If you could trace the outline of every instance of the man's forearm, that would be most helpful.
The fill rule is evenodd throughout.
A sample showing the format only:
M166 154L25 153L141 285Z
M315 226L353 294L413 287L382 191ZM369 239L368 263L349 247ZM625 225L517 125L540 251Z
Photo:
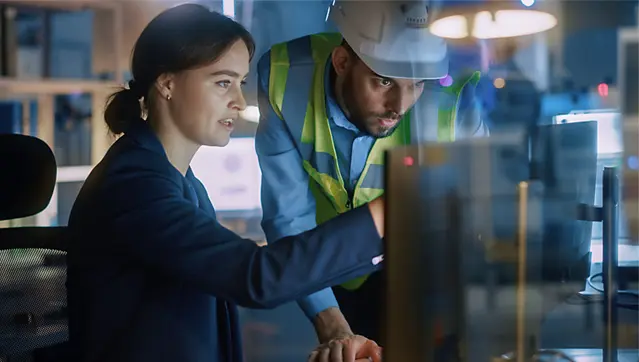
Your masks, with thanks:
M317 314L313 322L318 338L320 343L326 343L333 339L351 336L354 335L348 323L339 308L335 307L331 307Z

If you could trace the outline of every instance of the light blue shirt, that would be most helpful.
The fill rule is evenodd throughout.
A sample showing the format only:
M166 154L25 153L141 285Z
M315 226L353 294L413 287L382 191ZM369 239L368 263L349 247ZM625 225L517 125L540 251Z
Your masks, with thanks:
M270 68L270 51L260 59L258 66L258 97L260 113L260 121L255 141L256 149L262 173L262 186L261 193L263 213L262 226L268 242L273 242L287 236L298 234L316 227L315 200L309 188L309 176L303 168L301 156L289 131L283 121L276 115L269 102L268 95ZM333 96L330 78L331 62L326 62L325 93L328 118L337 155L339 168L347 190L351 196L358 180L364 169L367 157L374 143L374 138L359 131L346 117ZM488 128L482 118L475 87L466 87L462 92L455 128L457 138L489 136ZM339 306L331 289L327 288L298 301L301 308L311 320L320 312L328 308ZM424 133L437 135L436 127L438 123L430 121L431 117L426 115L417 117L422 123L413 120L410 127L426 129L425 125L433 125L435 129ZM436 82L435 89L428 89L425 93L430 92L427 97L421 96L422 100L436 99L441 87ZM413 137L419 141L422 132L412 131ZM420 107L415 107L415 112L420 112ZM437 117L436 108L433 117Z
M282 120L275 114L268 100L268 85L270 70L270 52L265 54L258 64L258 87L259 106L261 115L255 142L262 173L262 186L261 193L263 213L262 225L268 242L274 242L283 237L300 233L316 227L315 212L315 200L309 189L309 177L302 165L302 159L288 130ZM325 81L327 112L336 150L340 171L348 191L351 195L358 180L363 171L367 157L374 142L374 138L360 132L346 117L333 96L330 84L330 62L327 62L327 69ZM303 311L311 320L320 312L328 308L339 306L331 289L327 288L298 301Z

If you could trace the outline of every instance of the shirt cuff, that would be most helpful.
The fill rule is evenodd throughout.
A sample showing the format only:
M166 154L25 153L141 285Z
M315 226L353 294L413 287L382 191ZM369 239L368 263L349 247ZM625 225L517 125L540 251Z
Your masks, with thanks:
M320 291L310 295L302 299L298 300L298 304L309 320L313 321L318 314L326 309L334 307L338 307L337 301L331 288L327 288Z

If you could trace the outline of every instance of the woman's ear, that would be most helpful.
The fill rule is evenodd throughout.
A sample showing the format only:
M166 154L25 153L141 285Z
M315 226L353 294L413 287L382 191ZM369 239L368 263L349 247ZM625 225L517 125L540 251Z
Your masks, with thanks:
M169 100L172 98L172 94L174 90L175 86L174 75L170 73L164 73L158 77L154 85L160 97Z

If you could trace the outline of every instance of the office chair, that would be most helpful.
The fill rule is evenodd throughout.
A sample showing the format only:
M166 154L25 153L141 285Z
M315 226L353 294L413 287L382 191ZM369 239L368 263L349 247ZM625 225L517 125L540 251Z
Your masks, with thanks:
M60 357L52 357L64 348L68 336L66 310L66 267L63 262L66 251L65 227L15 227L11 228L0 228L0 362L30 357L30 361L58 361ZM44 210L49 203L56 183L56 163L54 155L46 143L34 137L14 134L0 134L0 221L12 220L33 216Z

